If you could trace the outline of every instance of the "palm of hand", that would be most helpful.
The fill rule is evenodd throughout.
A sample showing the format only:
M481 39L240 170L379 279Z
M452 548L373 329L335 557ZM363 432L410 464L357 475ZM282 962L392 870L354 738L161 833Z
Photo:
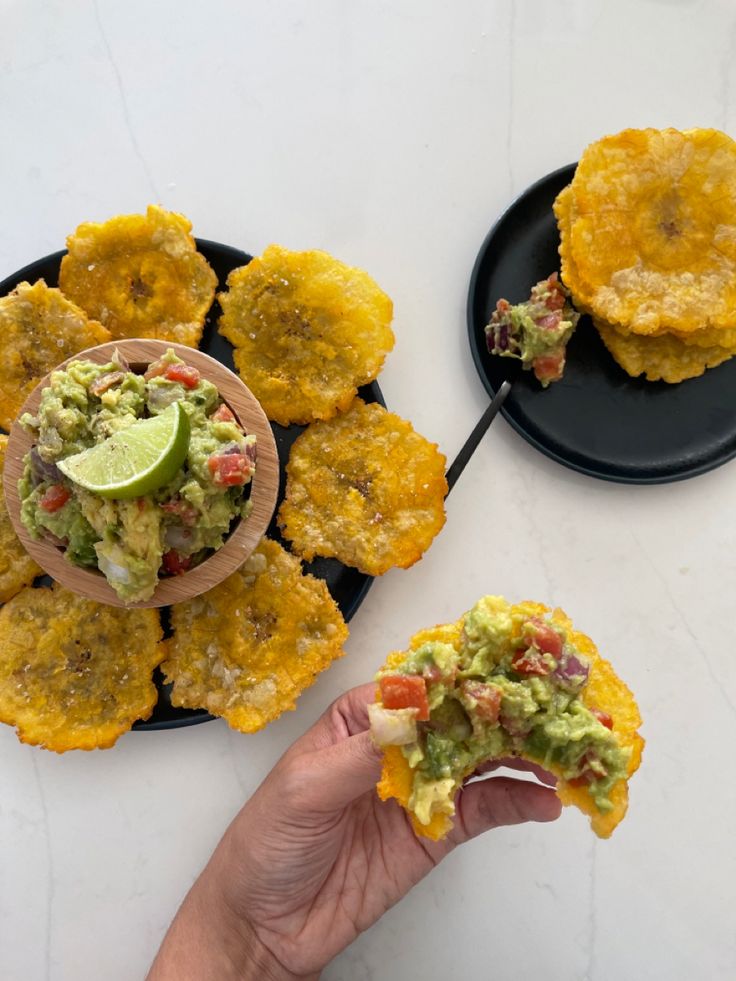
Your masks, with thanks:
M244 809L230 831L237 839L237 862L242 911L265 944L286 968L296 974L315 972L367 928L433 868L450 846L430 844L435 854L416 837L401 807L380 802L374 790L380 770L379 756L370 742L365 705L372 698L373 686L368 685L349 693L349 705L339 701L321 721L292 747ZM352 772L334 773L335 749L341 754L349 747L346 762ZM364 791L350 799L359 783Z
M382 804L371 790L337 814L312 823L308 834L293 835L287 821L269 829L260 841L252 839L249 849L253 857L257 851L272 857L268 868L258 869L258 860L250 861L248 912L250 921L263 942L286 968L297 974L316 972L367 928L437 864L415 836L399 806Z
M225 840L230 872L230 906L249 923L261 941L287 971L300 975L315 974L416 884L457 844L491 827L526 820L550 820L559 813L559 804L550 790L506 778L472 785L460 793L453 832L438 844L416 837L404 811L393 801L382 803L374 792L381 765L367 729L366 703L373 698L374 685L366 685L348 692L288 751L234 821Z

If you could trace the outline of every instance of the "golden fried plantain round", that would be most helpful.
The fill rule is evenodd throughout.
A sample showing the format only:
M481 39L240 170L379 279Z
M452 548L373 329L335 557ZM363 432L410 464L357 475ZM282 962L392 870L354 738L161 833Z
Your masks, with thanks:
M590 297L578 272L571 245L571 230L573 219L575 215L572 184L568 184L558 195L553 204L553 211L557 220L560 239L559 252L561 263L561 278L563 282L570 291L576 308L581 312L590 313L589 301Z
M407 568L421 557L445 523L444 499L448 491L445 476L446 459L436 446L414 431L411 424L377 404L367 404L356 398L348 411L328 421L314 423L294 442L287 467L286 496L278 515L279 527L298 553L309 561L316 555L335 558L369 575L380 575L396 566Z
M648 381L663 381L673 384L702 375L706 369L717 366L732 357L736 352L736 346L724 347L717 345L703 346L672 334L645 336L626 333L594 317L593 322L609 352L617 363L633 378L644 374Z
M341 654L349 631L324 581L303 573L299 560L274 541L265 538L240 570L206 593L172 608L173 637L167 642L168 656L162 667L167 681L173 683L171 701L176 707L205 708L242 732L255 732L296 705L296 698Z
M59 289L48 287L42 279L31 285L26 282L21 283L10 293L0 299L0 426L9 430L28 395L43 377L61 362L84 349L110 340L110 334L101 324L88 318L84 310L66 298Z
M108 748L139 719L148 719L158 698L151 674L164 655L158 611L146 609L125 610L93 602L54 584L52 589L26 588L0 609L0 721L17 727L19 740L60 753L73 749L87 750Z
M644 336L670 331L687 333L705 328L732 329L736 322L736 142L716 129L673 130L630 129L591 144L583 154L570 187L558 199L555 209L560 224L563 277L579 307L610 323Z
M706 348L725 348L733 351L736 347L736 328L719 328L705 327L695 331L683 333L676 331L669 332L671 336L680 340L685 344ZM617 326L618 331L622 329Z
M43 571L28 554L23 547L14 530L7 511L3 486L3 471L8 440L7 436L0 434L0 603L6 602L38 576L42 575Z
M234 360L240 375L259 401L270 419L284 425L329 418L349 406L359 386L375 380L395 342L390 326L393 310L391 300L364 271L346 265L322 251L293 252L273 244L261 256L229 274L228 291L218 296L223 310L218 330L235 346Z
M191 234L191 222L184 216L151 204L145 214L116 216L103 223L83 223L67 239L68 254L62 260L59 279L63 292L107 327L114 339L138 337L172 341L196 347L200 340L205 318L213 299L217 281L215 273L200 253Z

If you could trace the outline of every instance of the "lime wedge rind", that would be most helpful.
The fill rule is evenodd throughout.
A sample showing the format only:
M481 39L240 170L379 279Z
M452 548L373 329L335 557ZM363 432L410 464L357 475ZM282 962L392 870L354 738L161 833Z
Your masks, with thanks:
M129 499L149 494L171 481L183 464L188 452L190 432L189 418L181 403L175 402L156 417L140 420L97 445L58 462L58 467L66 477L79 486L102 497L114 499Z

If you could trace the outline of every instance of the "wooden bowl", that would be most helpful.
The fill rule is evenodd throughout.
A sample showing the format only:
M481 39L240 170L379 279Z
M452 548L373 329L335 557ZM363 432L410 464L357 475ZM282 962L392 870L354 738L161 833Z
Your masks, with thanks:
M236 375L210 356L180 344L148 339L133 339L109 342L78 353L54 369L62 369L72 360L89 360L99 363L110 362L116 348L135 370L145 367L171 349L188 364L198 369L203 377L213 383L246 432L257 436L256 470L251 485L252 510L248 517L237 522L221 548L196 567L180 575L160 579L152 597L145 601L127 604L118 597L101 572L76 566L65 559L63 549L49 542L33 540L20 519L20 503L17 486L23 470L23 459L33 445L33 438L16 421L10 430L4 470L4 485L8 511L17 535L28 552L50 576L72 591L94 600L118 607L160 607L190 599L212 588L241 566L254 550L268 527L275 508L279 484L279 458L270 425L258 401ZM37 412L44 387L48 385L48 374L30 394L19 414Z

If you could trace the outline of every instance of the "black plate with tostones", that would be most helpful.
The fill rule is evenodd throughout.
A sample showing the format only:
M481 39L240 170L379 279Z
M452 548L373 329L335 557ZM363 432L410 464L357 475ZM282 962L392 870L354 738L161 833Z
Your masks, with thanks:
M374 579L357 570L346 566L335 559L317 558L309 563L304 563L305 571L325 581L345 620L349 621L358 609ZM206 710L178 708L170 704L168 686L164 684L160 673L157 668L155 679L159 692L159 699L150 719L134 723L133 730L151 730L173 728L205 722L214 718ZM198 249L205 257L218 277L218 291L225 289L227 276L232 270L249 262L252 256L233 247L201 239L196 239ZM33 282L42 277L48 286L57 287L60 261L66 253L63 249L30 264L0 282L0 296L7 294L23 281ZM216 299L207 316L199 349L218 360L233 372L232 346L216 330L221 310ZM281 471L281 483L276 510L268 531L269 536L279 541L288 549L288 544L283 541L276 524L276 514L283 498L285 486L285 468L292 444L305 427L294 424L287 427L271 423L279 455ZM378 402L385 405L378 383L374 382L358 390L360 395L366 402ZM168 612L166 608L160 610L165 630L168 624ZM50 580L46 576L38 581L39 585L47 584Z
M471 276L467 313L470 345L475 364L486 390L493 396L504 380L512 381L512 389L500 412L525 440L552 459L583 474L620 483L653 484L685 479L711 470L736 457L736 357L694 378L675 385L631 377L611 358L588 317L582 317L567 350L567 362L563 379L543 390L530 371L523 371L518 361L488 354L484 329L499 297L517 303L528 299L531 286L559 268L559 236L552 206L557 195L572 179L576 165L572 164L549 174L528 188L497 221L482 245Z

